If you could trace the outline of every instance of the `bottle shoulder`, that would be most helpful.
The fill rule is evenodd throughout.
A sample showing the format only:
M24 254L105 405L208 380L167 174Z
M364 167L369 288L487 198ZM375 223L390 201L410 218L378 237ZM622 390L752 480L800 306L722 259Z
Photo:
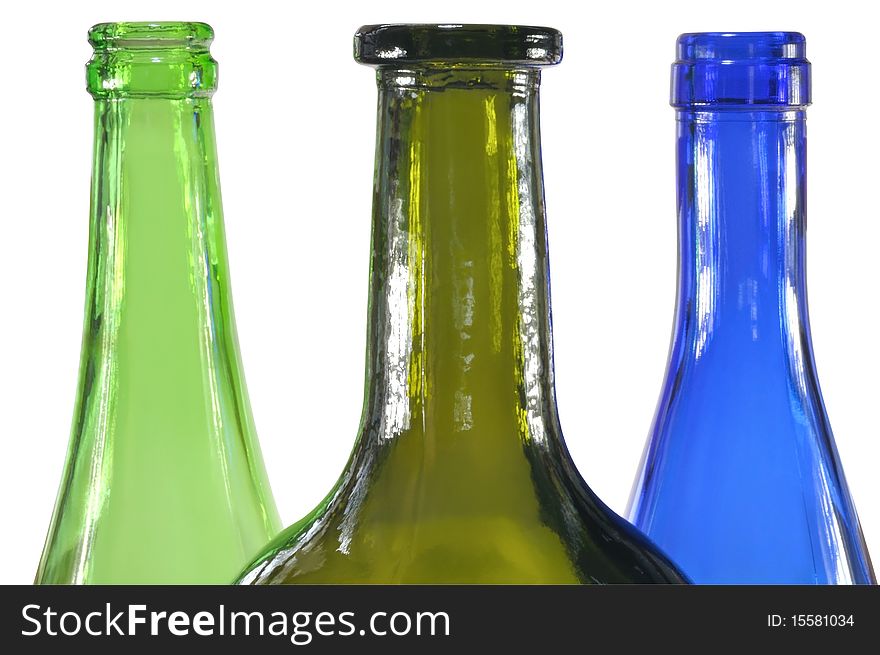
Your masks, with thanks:
M281 533L239 580L247 584L329 583L488 584L553 584L687 582L650 542L598 500L574 472L573 466L562 462L549 450L524 444L517 460L503 454L468 466L452 457L446 465L435 462L399 466L401 457L383 449L358 449L334 492L309 516Z

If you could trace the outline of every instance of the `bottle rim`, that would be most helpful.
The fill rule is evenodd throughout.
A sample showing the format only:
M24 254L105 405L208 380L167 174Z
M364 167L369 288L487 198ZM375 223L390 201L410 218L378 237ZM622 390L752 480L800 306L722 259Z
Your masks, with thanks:
M111 22L96 24L88 31L88 40L96 49L141 48L208 47L214 38L214 29L205 22L158 21L157 22Z
M116 97L156 97L161 98L210 97L217 85L217 65L208 48L215 34L209 24L198 22L118 22L94 25L89 32L89 40L95 49L86 67L87 90L96 99Z
M730 62L752 60L806 60L806 39L802 33L781 31L765 31L763 32L706 32L681 34L677 40L677 62L685 62L703 60L726 61Z
M671 103L676 108L746 109L758 107L779 108L792 108L805 107L811 103L811 64L806 58L806 38L799 32L773 31L769 32L716 32L686 33L679 36L676 43L676 59L672 66Z
M562 33L553 28L521 25L464 24L449 23L445 24L385 24L365 25L359 28L354 36L354 57L359 63L376 66L396 66L409 64L507 63L528 66L554 65L562 60Z

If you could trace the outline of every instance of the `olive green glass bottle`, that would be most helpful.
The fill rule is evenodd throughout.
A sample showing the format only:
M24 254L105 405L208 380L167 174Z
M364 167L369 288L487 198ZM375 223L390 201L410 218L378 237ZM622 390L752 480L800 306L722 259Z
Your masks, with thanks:
M88 36L96 51L87 66L87 86L95 101L95 135L85 319L79 380L71 439L56 506L36 579L36 583L230 583L248 560L277 532L279 522L257 443L238 350L228 278L211 100L216 84L216 63L207 51L214 32L200 23L115 23L95 26Z
M314 512L276 538L242 575L240 583L591 583L683 582L681 574L646 538L612 512L590 491L575 469L562 439L554 398L546 240L538 120L539 67L561 60L561 36L556 30L532 27L395 25L362 27L355 37L356 60L378 67L379 100L365 406L354 452L338 484Z

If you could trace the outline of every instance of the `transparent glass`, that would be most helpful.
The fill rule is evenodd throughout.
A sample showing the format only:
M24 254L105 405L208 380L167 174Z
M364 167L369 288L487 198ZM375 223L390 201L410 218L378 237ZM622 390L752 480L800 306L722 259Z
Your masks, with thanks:
M679 267L676 318L666 378L631 503L630 518L671 555L696 583L788 583L821 584L868 583L876 581L825 411L814 364L807 306L805 266L806 190L806 106L810 100L810 80L803 36L795 33L691 34L679 38L679 59L674 66L672 96L677 113Z
M35 582L41 583L229 583L243 565L281 528L257 443L240 360L229 285L211 100L216 81L216 64L207 50L213 34L208 25L192 23L117 23L94 26L89 35L96 52L87 67L88 89L95 99L95 139L84 335L72 435L57 502Z
M501 26L396 26L366 26L356 35L355 50L359 61L378 65L379 97L365 403L360 430L351 458L335 488L309 516L282 532L242 575L241 583L569 583L682 582L676 568L634 528L611 512L581 480L563 443L554 398L546 238L538 115L539 64L557 63L561 55L561 37L554 29Z

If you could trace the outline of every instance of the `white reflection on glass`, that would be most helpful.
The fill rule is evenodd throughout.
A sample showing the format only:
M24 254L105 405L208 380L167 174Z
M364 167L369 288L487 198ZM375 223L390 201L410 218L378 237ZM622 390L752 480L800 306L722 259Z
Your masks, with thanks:
M453 309L453 319L455 327L460 333L461 343L464 347L469 343L470 333L473 323L475 299L474 294L473 261L468 260L461 262L462 274L456 276L455 281L458 299ZM460 432L469 430L473 427L471 406L472 402L472 396L461 389L457 389L454 395L453 418L454 429ZM470 365L475 357L475 353L464 352L460 355L463 364L462 372L466 372L470 369Z
M401 227L409 223L403 199L394 194L389 204L390 271L386 283L386 313L385 321L387 334L385 360L387 378L385 388L384 410L378 436L380 442L391 439L399 435L410 426L410 404L408 398L408 373L410 357L412 352L412 327L410 318L414 309L415 293L410 293L411 271L409 259L409 230ZM412 165L418 166L416 157ZM417 207L410 210L417 211Z
M800 306L799 289L799 281L803 271L799 270L799 240L802 227L802 218L798 201L798 178L795 123L786 125L783 142L781 181L784 194L780 201L784 204L780 209L780 219L783 223L779 228L781 237L785 241L780 245L784 253L784 281L783 310L784 332L787 336L787 345L790 373L795 385L799 407L810 406L805 358L801 343L802 329L800 317L804 308Z
M536 235L536 209L534 191L531 185L533 160L529 149L530 145L528 104L518 102L513 105L511 119L514 152L517 168L517 180L519 220L516 256L519 276L519 304L521 319L519 334L523 356L523 381L525 400L526 420L529 427L529 438L540 444L546 440L546 430L542 409L543 404L542 367L540 342L541 332L541 314L537 302L539 291L534 274L538 269Z
M395 59L400 58L406 56L407 52L406 50L402 49L398 46L394 46L393 48L390 48L376 51L376 57L384 59Z
M338 528L339 534L339 544L337 551L346 555L350 554L351 545L362 506L365 501L370 484L370 475L362 475L355 478L355 482L347 502L344 506L343 515ZM324 523L318 520L303 539L303 543L309 542L316 527Z
M714 309L717 296L718 254L716 246L718 226L716 218L719 214L718 210L715 183L716 156L714 139L710 134L698 133L696 141L695 166L696 186L696 237L695 268L697 289L695 306L697 336L695 346L695 358L700 359L712 335L714 324ZM702 131L712 128L698 124L695 129Z
M111 370L103 370L96 376L101 390L95 389L91 392L100 400L92 406L97 414L94 422L95 444L90 464L89 491L86 501L83 538L77 553L79 561L74 568L73 584L81 584L88 578L91 561L90 555L96 535L98 524L107 495L113 459L112 440L108 446L107 436L115 432L116 414L116 388L113 382L119 379L116 370L118 363L116 358L120 311L124 292L125 234L117 231L116 215L121 208L107 205L103 227L106 232L106 240L109 245L107 266L113 270L113 281L108 285L114 291L107 295L102 313L102 321L100 329L101 351L113 356L100 358Z
M848 563L847 553L841 551L840 545L846 543L837 512L834 507L832 486L829 482L826 467L821 462L813 466L815 473L815 483L818 491L817 495L820 501L817 508L821 515L817 529L826 542L822 550L824 569L829 572L828 579L834 580L836 584L855 584Z

